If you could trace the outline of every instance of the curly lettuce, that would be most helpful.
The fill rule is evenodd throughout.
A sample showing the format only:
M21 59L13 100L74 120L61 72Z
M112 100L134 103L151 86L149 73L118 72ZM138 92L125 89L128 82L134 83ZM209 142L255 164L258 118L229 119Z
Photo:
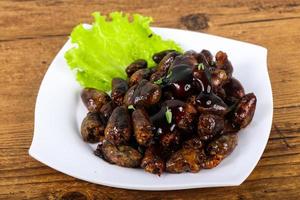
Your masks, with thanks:
M152 18L136 14L132 15L132 20L129 20L130 15L119 12L113 12L109 14L109 19L97 12L92 14L95 20L91 27L92 28L86 28L81 24L75 27L72 32L70 37L72 43L76 45L65 53L65 58L70 68L76 72L76 77L81 86L86 87L94 88L105 91L109 91L111 88L111 80L115 77L126 78L125 68L132 62L137 59L144 59L148 62L148 66L154 66L154 63L151 57L154 53L168 49L172 49L182 51L179 45L170 40L164 40L158 35L152 32L150 25Z

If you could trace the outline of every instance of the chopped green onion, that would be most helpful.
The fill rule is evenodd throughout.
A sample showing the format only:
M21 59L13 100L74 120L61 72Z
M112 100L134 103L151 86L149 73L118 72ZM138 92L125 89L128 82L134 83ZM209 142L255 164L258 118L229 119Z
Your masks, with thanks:
M171 108L170 110L167 106L167 109L165 113L166 119L169 124L171 124L172 119L172 115Z
M153 82L158 85L162 84L162 78L159 79L155 81Z
M161 78L153 82L156 84L159 85L163 83L163 81L164 77ZM166 79L170 78L171 74L172 76L172 70L168 75L167 73Z
M128 107L129 111L130 109L135 110L134 106L133 105L129 105Z
M205 67L203 63L199 63L198 66L198 70L204 70Z
M170 78L171 74L172 76L172 70L166 77L166 78Z

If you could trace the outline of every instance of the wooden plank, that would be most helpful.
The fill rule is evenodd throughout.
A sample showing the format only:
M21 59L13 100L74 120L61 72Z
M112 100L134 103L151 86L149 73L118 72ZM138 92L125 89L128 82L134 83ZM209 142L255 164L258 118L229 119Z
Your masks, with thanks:
M75 0L54 1L15 1L1 0L0 5L0 71L1 75L0 84L0 142L0 199L153 199L287 199L299 199L300 193L300 107L299 78L300 49L297 45L300 41L300 1L268 0L258 1L254 0L246 1L239 0L211 1L181 1L177 0L164 2L160 1L111 1L107 2L95 1L88 2ZM250 42L264 46L268 48L268 66L272 84L274 99L274 116L271 134L267 147L258 165L245 183L238 187L196 189L185 191L161 192L145 192L124 190L90 184L65 175L49 168L29 157L28 151L32 138L35 100L41 80L53 58L67 39L72 27L81 22L91 22L90 13L96 10L106 13L115 10L121 10L127 12L136 12L152 16L155 20L154 25L194 30Z

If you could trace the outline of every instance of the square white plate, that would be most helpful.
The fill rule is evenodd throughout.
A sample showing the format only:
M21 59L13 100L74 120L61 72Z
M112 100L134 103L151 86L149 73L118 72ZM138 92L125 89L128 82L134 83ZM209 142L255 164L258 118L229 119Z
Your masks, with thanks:
M64 53L72 46L69 40L57 55L50 66L42 82L36 102L35 115L34 137L29 152L32 157L45 164L61 172L86 181L109 186L122 188L144 190L170 190L194 188L239 185L247 178L258 162L263 152L269 137L272 122L273 110L273 103L271 86L267 69L267 50L260 46L206 34L167 28L153 28L154 32L167 39L172 39L181 45L184 50L197 50L208 49L214 54L219 50L226 51L234 67L233 76L240 80L245 89L246 93L253 92L257 95L257 105L255 114L251 124L247 128L240 131L238 145L234 152L215 168L208 170L203 170L198 173L191 173L173 174L165 173L160 177L145 172L141 169L129 169L110 164L97 157L92 153L95 146L89 145L81 139L79 129L81 122L87 111L82 104L79 95L81 88L76 81L64 58Z

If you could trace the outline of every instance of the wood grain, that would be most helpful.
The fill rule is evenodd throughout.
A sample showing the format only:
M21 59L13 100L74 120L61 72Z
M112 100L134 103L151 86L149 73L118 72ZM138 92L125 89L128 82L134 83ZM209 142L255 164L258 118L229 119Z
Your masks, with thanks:
M26 0L17 0L13 1L3 0L0 3L0 107L0 199L123 199L230 199L242 200L251 199L300 199L300 95L299 91L300 85L300 47L300 1L282 0L251 0L195 1L180 0L166 1L102 1L54 0L48 1ZM75 25L82 22L91 22L90 13L98 10L105 14L115 10L121 10L125 12L137 12L151 16L155 19L154 26L172 27L199 31L259 44L268 48L268 65L271 78L274 100L274 115L271 135L266 149L256 168L245 182L238 187L195 189L184 191L158 192L146 192L118 189L87 183L55 171L29 157L28 151L32 138L35 101L42 78L53 58L67 39L70 32Z

